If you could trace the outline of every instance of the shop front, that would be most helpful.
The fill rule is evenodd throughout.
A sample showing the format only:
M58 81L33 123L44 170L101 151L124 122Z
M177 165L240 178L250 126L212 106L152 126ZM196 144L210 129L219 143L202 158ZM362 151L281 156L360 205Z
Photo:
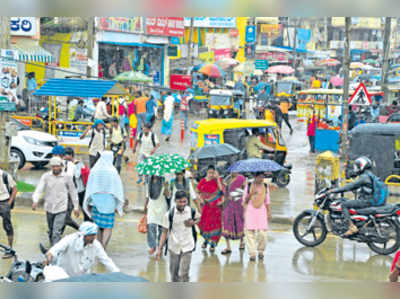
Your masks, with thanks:
M120 73L133 71L137 72L141 72L148 76L153 78L153 83L157 85L164 85L164 73L165 45L161 45L137 43L102 42L98 44L99 50L99 77L106 79L113 79Z

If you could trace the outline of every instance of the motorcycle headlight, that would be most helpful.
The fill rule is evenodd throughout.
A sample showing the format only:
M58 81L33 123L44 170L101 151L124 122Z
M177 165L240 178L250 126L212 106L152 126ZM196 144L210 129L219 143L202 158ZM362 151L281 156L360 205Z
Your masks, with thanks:
M24 136L24 140L28 143L29 143L33 145L37 145L38 146L43 145L43 143L41 141L31 137Z
M229 110L225 110L224 113L226 116L229 112Z

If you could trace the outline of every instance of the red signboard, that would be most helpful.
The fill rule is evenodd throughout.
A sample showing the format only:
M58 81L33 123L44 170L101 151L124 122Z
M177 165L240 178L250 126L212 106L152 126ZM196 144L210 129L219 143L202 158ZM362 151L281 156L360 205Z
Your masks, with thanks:
M213 50L214 54L214 58L216 62L217 61L226 58L232 58L231 49L215 49Z
M189 75L183 75L175 74L171 74L170 77L170 88L176 90L185 90L189 87L191 87L191 83L192 77Z
M150 35L166 36L181 37L184 35L184 17L146 17L146 35Z
M262 53L257 53L256 55L256 59L260 60L279 61L287 61L289 56L288 54L281 52L266 52Z

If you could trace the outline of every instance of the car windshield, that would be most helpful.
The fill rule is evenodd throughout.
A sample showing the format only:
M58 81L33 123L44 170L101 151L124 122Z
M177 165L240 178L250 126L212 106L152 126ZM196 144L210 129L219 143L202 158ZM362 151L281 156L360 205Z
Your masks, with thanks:
M24 124L19 121L14 119L15 118L10 118L10 122L15 125L17 126L17 130L20 131L26 130L30 130L32 129L28 126Z
M213 106L227 106L232 105L232 101L230 96L215 95L211 95L210 100L210 104Z

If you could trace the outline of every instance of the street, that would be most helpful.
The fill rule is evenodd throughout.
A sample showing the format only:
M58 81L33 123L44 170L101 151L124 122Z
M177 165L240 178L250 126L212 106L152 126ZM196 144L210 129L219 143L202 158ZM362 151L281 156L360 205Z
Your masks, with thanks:
M295 239L292 233L290 223L295 216L303 210L311 208L313 200L315 154L310 154L305 133L305 125L292 119L296 131L290 136L289 131L284 125L283 133L289 149L288 162L293 164L291 183L285 188L271 193L272 227L268 239L265 262L250 263L247 251L238 253L239 242L234 242L232 255L225 256L219 254L225 247L225 242L222 238L214 255L200 249L202 239L199 238L191 269L191 280L201 282L227 282L244 281L251 282L274 281L316 281L367 280L382 281L386 280L392 256L375 256L365 244L357 244L330 236L323 244L316 248L304 248ZM140 276L155 282L169 281L167 260L165 257L159 262L148 256L145 236L137 232L137 225L144 204L143 187L136 184L137 177L131 157L131 162L123 167L122 176L125 188L125 197L129 199L130 204L127 214L118 219L107 252L124 273ZM13 213L13 217L16 233L15 248L21 258L37 260L43 259L38 249L39 242L47 243L47 226L43 210L36 212L31 211L29 199L22 199ZM182 155L189 153L190 134L186 132L184 145L180 145L179 121L175 120L175 126L171 145L163 141L159 153L167 152L172 153L176 151ZM32 170L28 164L19 174L20 178L28 183L37 184L39 176L46 170ZM6 272L10 265L10 260L1 260L0 264L1 272ZM5 235L1 233L0 242L6 243ZM101 265L94 270L101 272L105 270ZM155 133L159 134L159 122L157 122ZM65 234L72 233L69 227Z
M375 281L386 281L392 257L388 256L377 256L369 250L366 245L343 241L335 237L330 236L323 244L316 248L304 248L293 237L290 226L284 225L273 225L269 234L266 254L264 262L250 263L246 252L238 252L239 242L233 242L233 251L231 255L225 256L220 254L225 245L222 239L215 253L211 254L200 249L202 238L198 240L197 249L193 255L191 271L191 282L277 282L287 281L291 282L368 280ZM164 256L160 262L147 255L147 248L145 235L139 234L136 228L140 214L131 214L118 220L108 250L110 256L124 273L140 276L152 282L162 282L169 281L168 266L168 259ZM39 242L47 242L45 216L43 212L34 212L30 210L17 208L13 215L16 232L16 243L15 248L21 259L30 259L35 261L43 259L38 247ZM12 260L0 260L1 275L6 273L11 264ZM106 270L101 266L96 266L95 271L100 273ZM65 234L72 233L72 229L68 228ZM0 242L5 242L3 235Z

